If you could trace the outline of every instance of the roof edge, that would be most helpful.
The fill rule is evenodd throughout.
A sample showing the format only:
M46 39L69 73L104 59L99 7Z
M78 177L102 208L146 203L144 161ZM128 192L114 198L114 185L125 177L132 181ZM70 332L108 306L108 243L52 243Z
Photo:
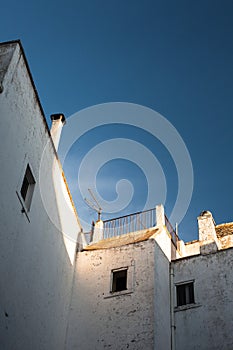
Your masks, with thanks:
M2 46L12 44L18 44L22 46L21 40L20 39L16 39L14 40L7 41L3 42L0 42L0 46Z
M43 121L44 123L49 136L53 145L53 143L50 131L41 102L39 96L34 80L30 69L29 65L22 43L20 39L15 39L17 40L13 40L4 42L0 42L0 46L4 46L14 44L19 45L20 49L20 51L22 54L26 67L31 83L39 106L40 111L42 115ZM53 147L57 158L58 158L57 152L55 148L56 147Z

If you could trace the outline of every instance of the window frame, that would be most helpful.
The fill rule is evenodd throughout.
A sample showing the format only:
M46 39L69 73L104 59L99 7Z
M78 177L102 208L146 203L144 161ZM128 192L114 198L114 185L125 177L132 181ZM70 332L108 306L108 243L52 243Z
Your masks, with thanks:
M31 168L29 164L30 163L27 163L20 189L20 194L24 204L25 209L26 207L27 212L31 211L30 210L33 195L36 182ZM26 185L27 186L26 190L22 188L25 187L25 182L27 182ZM21 192L25 191L25 194Z
M135 260L131 259L127 261L126 262L125 260L123 264L114 264L111 266L107 266L106 268L106 272L109 277L109 278L105 280L104 287L103 298L106 299L130 294L134 293L135 289ZM127 276L126 287L128 288L121 291L118 291L114 292L112 287L113 279L113 272L117 271L121 271L119 270L127 270Z
M110 293L117 293L124 292L128 290L128 267L122 267L124 268L115 269L111 270L111 286ZM117 277L117 275L119 275L123 272L125 272L125 276L123 276L125 279L124 283L125 287L126 288L117 288L117 281L123 277Z
M16 192L16 194L21 205L21 211L26 217L28 221L29 223L30 221L29 214L31 207L33 197L36 183L34 173L30 164L29 161L25 161L21 174L17 187ZM28 188L23 190L23 186L25 186L25 177L28 183L26 187Z
M186 281L178 283L175 284L176 290L176 308L183 308L188 307L195 304L195 295L194 280L189 280L187 281ZM183 302L182 303L182 298L185 301ZM191 290L190 288L191 286Z

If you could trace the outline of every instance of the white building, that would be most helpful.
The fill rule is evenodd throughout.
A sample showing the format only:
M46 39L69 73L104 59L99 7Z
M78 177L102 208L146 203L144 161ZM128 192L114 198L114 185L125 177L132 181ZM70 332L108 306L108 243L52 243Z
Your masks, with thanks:
M140 222L151 216L155 222L146 229L132 230L122 218L107 222L97 222L92 242L86 245L76 211L56 152L65 117L61 114L52 115L52 129L49 131L21 44L16 41L0 44L0 111L1 175L2 185L0 189L0 240L1 244L0 265L1 280L0 289L0 339L1 349L8 350L29 349L52 350L135 349L184 350L233 349L233 223L216 225L210 212L203 212L198 219L199 240L185 243L179 240L165 216L163 206L159 205L154 209L143 214L139 213L130 217L131 221L140 218ZM112 227L118 227L118 232L113 232Z
M68 316L76 250L76 241L81 230L75 210L68 209L64 199L58 191L62 185L66 188L66 200L70 201L64 178L51 137L28 66L23 50L19 41L0 45L0 84L1 88L0 101L1 178L0 199L0 217L1 229L0 244L1 248L0 261L0 274L1 278L0 293L0 349L64 349L65 336ZM56 227L51 221L43 205L40 189L40 182L44 184L44 189L50 200L50 210L56 223ZM47 143L45 158L48 165L42 171L42 179L39 179L39 168L43 152ZM65 233L68 229L74 240L68 240Z

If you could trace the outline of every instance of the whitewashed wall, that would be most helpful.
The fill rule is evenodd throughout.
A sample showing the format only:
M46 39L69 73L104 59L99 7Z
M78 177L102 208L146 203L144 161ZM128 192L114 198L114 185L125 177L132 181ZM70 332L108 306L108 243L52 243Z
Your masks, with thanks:
M72 263L74 258L77 236L80 230L73 208L62 210L61 201L56 192L57 183L62 182L62 177L48 130L26 67L24 57L19 44L12 44L7 46L0 46L0 64L3 69L1 77L3 91L0 95L0 153L1 175L0 198L0 274L1 278L0 287L0 347L5 350L12 349L16 350L47 349L64 349L66 327L68 316L68 311L74 267ZM35 189L28 217L21 212L22 206L16 193L19 193L27 163L29 163L36 181ZM49 200L49 205L53 219L57 222L58 228L53 224L44 207L41 197L39 179L39 169L42 153L47 142L50 142L45 155L47 166L41 174L44 179ZM72 241L62 234L62 229L69 231L73 239ZM72 222L68 229L65 224L67 222Z
M175 283L186 281L194 279L194 290L196 307L192 308L188 308L175 312L175 323L176 329L175 333L176 339L176 349L181 350L187 349L192 350L196 349L205 350L228 350L233 349L233 299L232 295L233 291L233 248L207 255L200 255L188 258L184 258L175 262L174 267L174 279Z
M83 350L100 349L147 349L162 348L157 346L170 344L169 325L160 334L154 331L155 319L157 319L156 324L160 324L160 330L169 323L170 311L166 298L169 293L169 288L167 276L169 264L164 254L161 260L158 254L160 249L155 241L151 239L140 243L131 244L120 247L103 250L89 251L78 253L71 308L66 350L77 349ZM129 293L116 296L110 294L111 270L129 266L128 276L130 280ZM164 279L158 280L157 272L160 276L165 273ZM154 266L155 262L158 266L154 273ZM163 347L164 350L170 347Z
M170 269L170 262L165 254L157 244L155 244L154 261L154 276L155 281L154 292L154 349L171 350L171 330L170 323L171 325L170 312L170 282L169 284L170 276L169 277ZM171 247L171 241L170 244Z

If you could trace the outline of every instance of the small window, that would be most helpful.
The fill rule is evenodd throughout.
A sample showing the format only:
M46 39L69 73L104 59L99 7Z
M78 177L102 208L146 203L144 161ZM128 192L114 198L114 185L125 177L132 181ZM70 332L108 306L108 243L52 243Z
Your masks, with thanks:
M35 184L35 181L31 170L29 165L27 165L27 166L23 180L20 192L27 210L31 209L30 208L31 202Z
M177 300L177 306L180 306L194 303L194 283L192 282L187 283L181 284L176 286Z
M125 290L127 290L127 269L122 269L118 270L113 270L112 273L112 292L119 292Z

